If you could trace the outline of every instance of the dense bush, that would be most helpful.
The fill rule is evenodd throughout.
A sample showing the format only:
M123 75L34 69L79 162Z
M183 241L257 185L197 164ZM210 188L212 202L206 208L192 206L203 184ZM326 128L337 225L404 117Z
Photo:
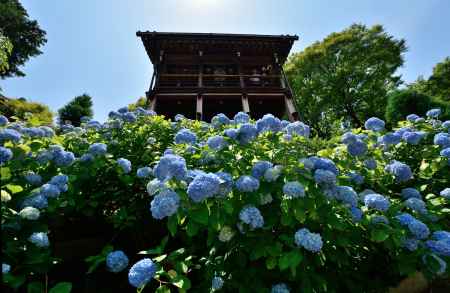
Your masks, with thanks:
M58 117L59 123L62 124L70 123L72 125L76 126L80 126L83 119L91 120L93 114L92 105L93 107L92 98L88 94L84 94L76 97L61 108L58 111L59 116Z
M438 121L439 110L428 111L426 119L411 114L394 132L385 132L383 120L375 118L367 119L365 129L356 129L325 143L310 137L310 127L300 122L289 123L267 115L255 122L242 112L231 120L223 115L215 116L210 124L177 116L173 123L138 107L133 113L124 108L111 113L108 123L89 121L78 127L64 125L55 134L48 128L32 128L0 118L0 155L2 183L2 266L4 285L15 288L27 286L32 289L56 286L65 293L71 285L60 281L72 281L75 290L124 291L132 289L165 292L172 290L207 292L218 290L233 292L353 292L384 291L418 270L429 279L449 277L447 264L450 259L449 194L450 121Z
M46 125L53 125L53 114L47 105L41 103L28 101L24 98L8 98L0 94L0 113L5 116L12 121L26 121L33 126Z
M438 107L442 109L441 118L446 119L450 119L450 104L445 102L434 99L430 96L423 93L418 92L411 89L405 89L403 90L398 90L391 93L388 97L388 102L385 115L386 121L390 124L395 126L398 122L404 119L408 114L413 113L420 115L425 115L426 110L434 107Z

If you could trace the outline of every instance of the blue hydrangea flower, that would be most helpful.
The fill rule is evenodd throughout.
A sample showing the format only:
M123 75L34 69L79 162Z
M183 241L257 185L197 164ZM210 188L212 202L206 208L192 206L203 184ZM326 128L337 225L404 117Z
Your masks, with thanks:
M314 174L314 179L317 184L331 185L335 185L336 183L336 174L328 170L318 169L317 169Z
M356 142L358 139L358 137L354 134L351 132L345 132L341 137L341 141L342 143L347 145L348 144Z
M32 171L28 171L25 176L26 181L30 184L33 185L40 185L42 181L42 177L38 174L37 174Z
M441 196L447 199L450 199L450 188L446 188L444 189L440 192L440 196Z
M410 114L408 115L407 115L406 119L411 122L415 122L416 120L420 118L421 117L415 114Z
M251 176L243 175L245 176L241 176L236 182L236 184L235 184L237 189L242 192L251 192L256 191L259 187L259 180Z
M439 133L434 136L434 140L433 141L435 145L439 145L440 147L445 148L450 147L450 134L446 133Z
M380 137L379 136L379 140L382 144L387 145L395 145L399 143L401 143L400 142L402 138L400 135L393 133L386 133L386 134Z
M371 218L371 223L373 224L377 224L382 223L388 225L389 223L389 221L385 216L381 215L376 215Z
M290 123L285 127L287 134L292 136L295 135L302 136L308 138L310 135L310 127L307 125L299 121L295 121L297 122Z
M259 133L268 132L276 132L281 131L282 128L280 119L279 119L275 117L271 114L265 114L261 119L257 120L256 125L256 127Z
M395 217L400 223L402 226L406 226L410 223L416 219L411 215L408 213L403 213L396 216Z
M282 168L284 168L280 165L276 165L278 166L275 166L266 170L264 174L264 180L268 182L273 182L277 180L281 174Z
M422 222L416 219L415 219L408 223L408 228L411 233L415 238L420 239L424 239L428 237L430 233L430 232L427 226Z
M29 206L34 207L40 209L46 208L48 207L48 203L47 198L43 195L39 193L35 194L33 194L30 196L25 198L20 206L25 207Z
M184 128L185 129L182 129L176 133L174 140L176 144L183 144L181 143L189 144L193 144L196 142L197 138L196 134L189 130Z
M108 117L112 119L121 118L122 114L121 116L121 113L115 111L111 111L108 113Z
M385 126L385 122L384 121L380 119L375 117L370 117L365 123L365 128L372 131L379 132L383 130Z
M320 234L311 232L306 228L302 228L297 231L294 238L297 246L302 247L309 251L314 252L318 252L322 249L323 243Z
M132 112L127 112L122 115L122 119L127 122L131 122L131 123L136 121L137 119L136 115Z
M405 201L405 206L417 212L422 213L426 213L427 211L426 209L426 205L424 201L420 199L413 197L411 197Z
M94 161L95 159L93 155L89 153L85 153L87 154L83 154L80 158L80 161L84 163L89 163Z
M28 239L29 241L38 247L43 248L48 247L49 245L49 240L47 234L48 233L40 232L34 232Z
M305 197L305 190L302 184L301 184L297 181L292 181L284 184L283 189L283 193L289 198Z
M422 133L413 131L415 132L406 132L402 135L402 139L407 143L412 145L416 145L420 143L421 139L425 136Z
M56 175L52 177L52 179L48 182L51 184L55 185L62 191L67 183L68 183L69 179L67 175L61 174L60 175Z
M212 283L212 289L214 290L218 290L222 288L224 283L223 279L221 277L217 276L215 276L214 278L213 276Z
M249 122L250 118L251 117L247 114L243 112L238 112L234 117L233 119L236 124L244 124Z
M264 223L264 220L259 210L255 207L251 205L247 205L240 211L239 215L239 219L243 222L247 224L253 229L259 228L263 227Z
M409 132L413 132L413 129L409 127L402 127L398 129L394 132L394 133L398 135L402 136L406 133Z
M132 168L131 166L131 162L127 159L123 158L119 158L117 161L118 164L121 168L125 174L126 174L130 173Z
M390 164L385 167L385 170L392 174L393 174L397 181L398 182L403 182L407 181L411 179L413 175L411 170L409 166L405 164L395 160L393 160Z
M180 199L177 193L171 190L166 190L162 191L154 197L154 198L151 202L150 210L154 219L162 219L165 217L169 217L177 212L179 207Z
M410 251L413 251L417 250L419 244L419 240L418 240L414 238L404 238L402 242L402 246Z
M290 293L290 290L288 286L284 283L281 283L273 285L271 289L271 293Z
M448 147L446 148L442 150L441 149L440 156L444 157L448 159L450 159L450 147Z
M156 194L157 192L161 192L167 190L168 190L168 188L165 183L156 178L155 178L149 182L148 183L146 187L146 189L149 195L152 196Z
M230 120L225 114L221 113L220 113L216 115L211 119L211 123L214 127L218 127L230 124Z
M9 272L11 268L11 266L10 265L6 263L2 263L2 274L6 274L9 273Z
M0 115L0 126L4 126L8 124L9 121L8 118L3 115Z
M362 210L356 207L352 206L350 209L350 211L352 218L354 222L360 222L362 218L363 214Z
M106 256L106 265L108 270L112 272L117 273L122 271L128 266L129 260L128 258L123 251L119 250L111 252Z
M236 139L238 135L238 130L234 128L229 128L224 130L224 134L228 137L234 139Z
M157 266L152 260L148 258L144 258L136 263L131 267L129 271L128 276L129 283L133 286L137 288L141 287L149 282L154 276L157 270Z
M88 152L95 156L100 156L106 154L107 150L107 145L103 143L95 143L91 145L90 145L88 149Z
M439 255L446 256L450 256L450 232L444 231L435 231L432 235L432 240L430 240L426 241L426 246L433 252Z
M224 148L227 144L223 136L217 135L208 138L207 143L208 147L210 148L218 151Z
M0 143L2 143L6 141L19 142L21 138L21 134L17 131L16 130L7 128L8 129L0 129Z
M154 173L155 177L162 181L169 179L174 178L178 180L183 180L187 174L187 170L186 163L185 159L177 155L170 154L166 154L161 158L157 164L154 169Z
M403 188L401 192L402 197L406 200L410 198L415 198L422 199L422 196L418 190L414 188Z
M347 147L347 152L352 156L362 156L366 154L367 150L367 145L362 141L358 139L358 140L348 144Z
M244 123L246 124L242 124L238 130L237 140L242 144L246 144L253 140L253 139L257 136L258 132L257 128L253 125L248 123Z
M217 192L217 196L222 197L224 197L228 195L231 191L234 183L232 177L229 173L223 172L217 172L216 175L220 178L221 182L219 186L219 191Z
M217 175L212 173L206 174L200 174L196 176L192 182L188 186L187 192L190 198L195 202L200 202L207 198L212 197L219 192L221 180Z
M314 164L314 169L320 169L327 170L332 172L336 175L340 174L339 173L338 169L333 161L327 158L315 157L314 156L309 158Z
M270 168L274 166L273 165L271 162L265 161L259 161L255 163L252 168L251 174L253 177L258 179L263 176L266 171Z
M147 167L142 167L137 170L136 174L138 178L146 178L150 177L152 173L152 169L150 167L146 166Z
M358 173L354 172L350 172L348 175L351 182L356 183L354 184L360 185L364 183L364 177Z
M0 146L0 165L2 165L13 158L13 154L11 150L8 148Z
M376 160L372 159L368 159L363 162L363 163L366 168L370 170L373 170L377 168L377 164Z
M388 199L383 196L379 194L369 194L364 197L364 203L366 207L374 209L379 211L384 212L388 210L390 206L390 203Z
M55 198L59 196L60 194L60 190L58 186L56 185L47 183L47 184L42 185L40 189L40 192L44 197L49 198Z
M352 187L348 186L337 186L335 190L335 198L341 201L345 204L349 205L352 207L356 207L358 202L358 196L357 194Z
M441 113L441 109L439 108L436 108L432 109L426 112L426 116L430 118L437 118L439 117Z
M64 151L55 151L57 152L53 152L53 158L56 165L61 167L65 167L69 166L75 161L75 157L73 153L72 152Z

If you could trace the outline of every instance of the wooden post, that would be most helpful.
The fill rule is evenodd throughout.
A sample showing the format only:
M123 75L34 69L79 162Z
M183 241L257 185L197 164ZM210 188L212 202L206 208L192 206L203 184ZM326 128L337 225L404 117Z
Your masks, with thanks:
M150 105L149 109L153 111L155 111L156 105L156 98L157 100L156 96L152 96L154 97L150 97Z
M203 52L201 51L199 51L200 61L199 68L198 83L198 87L201 88L203 87L203 68L204 70L203 60L202 55L203 57Z
M285 95L285 103L288 114L291 121L295 121L298 120L298 112L297 112L293 102L291 98Z
M202 120L202 116L203 102L202 95L200 94L197 95L196 104L196 119L198 120Z
M246 94L242 94L242 103L243 111L248 114L250 113L250 110L248 98Z

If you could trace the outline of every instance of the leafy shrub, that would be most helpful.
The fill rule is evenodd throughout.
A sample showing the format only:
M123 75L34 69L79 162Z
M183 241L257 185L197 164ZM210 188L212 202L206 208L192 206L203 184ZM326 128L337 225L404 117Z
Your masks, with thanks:
M53 115L49 108L45 105L40 103L27 101L26 99L22 98L17 99L4 97L5 96L0 95L0 113L8 118L13 121L26 121L34 126L45 125L53 125Z
M374 130L355 129L341 137L334 137L323 150L324 143L309 137L309 127L299 122L290 124L268 115L255 122L240 112L233 121L218 115L211 124L190 120L178 115L174 123L138 107L133 113L123 109L110 113L110 119L104 124L94 121L82 122L81 127L62 125L61 134L49 137L32 135L17 123L7 123L1 128L0 141L13 154L1 160L2 190L2 250L5 271L3 280L9 287L43 286L47 275L50 286L59 281L68 281L59 274L79 268L85 270L96 280L99 288L124 291L134 288L164 292L177 289L204 292L215 290L250 292L287 292L292 291L319 292L351 292L385 291L408 275L420 270L429 279L449 277L449 270L446 265L450 258L449 209L449 173L450 122L442 122L433 117L401 122L400 127L390 134L381 128L383 120L371 119L366 124ZM79 240L92 234L101 244L93 254L89 245L78 244L68 252L86 259L86 265L75 267L61 251L61 242L71 239ZM195 134L195 139L177 139L187 132ZM408 138L412 132L420 136L413 144ZM82 290L79 280L72 276L75 289ZM5 130L17 129L15 136Z
M425 115L426 111L431 108L437 107L442 109L441 119L450 119L450 104L443 101L436 100L429 96L425 94L409 89L395 91L388 96L388 103L386 108L385 117L389 124L395 126L397 122L401 121L409 114L413 113L419 115Z

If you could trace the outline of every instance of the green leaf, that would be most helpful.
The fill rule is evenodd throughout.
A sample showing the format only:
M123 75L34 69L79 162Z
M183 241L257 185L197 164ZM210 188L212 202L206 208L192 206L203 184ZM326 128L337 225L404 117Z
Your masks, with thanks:
M187 290L190 289L191 285L191 284L190 280L186 277L178 274L175 278L174 277L171 283L175 286L181 289Z
M231 214L233 213L233 208L234 210L232 203L228 201L224 201L223 204L224 209L226 213Z
M190 214L190 215L194 221L200 224L207 225L208 225L209 217L209 212L207 207L205 206L207 205L203 205L202 208L195 210L193 210Z
M267 269L271 270L275 268L277 264L277 261L275 257L270 257L266 259L266 265Z
M280 270L284 270L290 267L292 269L296 268L301 261L302 261L303 257L300 251L298 250L293 250L293 251L286 253L283 254L279 259L279 266Z
M6 188L10 190L12 194L18 193L24 190L23 189L20 185L7 184L9 185L6 185Z
M167 256L167 254L162 254L164 255L161 255L152 259L156 262L160 262L164 260Z
M199 228L197 224L196 225L193 221L189 221L187 225L187 227L186 231L189 237L191 237L195 236L198 232Z
M27 293L40 293L45 291L45 287L43 283L37 282L31 282L33 283L29 283L27 287Z
M377 242L382 242L389 238L389 233L383 229L373 229L371 232L371 240Z
M155 293L170 293L171 291L168 287L164 285L165 286L162 286L158 287L155 291Z
M2 278L4 283L8 284L11 287L15 289L19 288L25 281L26 280L25 276L21 275L13 275L9 273L7 274L3 274Z
M7 167L3 167L1 168L0 169L0 178L3 180L9 180L11 177L11 173L9 168Z
M176 234L178 222L177 224L177 216L175 215L173 215L168 218L167 226L169 231L172 236L175 236Z
M72 284L68 282L59 282L61 283L57 283L54 287L50 289L49 293L70 293L72 289Z

